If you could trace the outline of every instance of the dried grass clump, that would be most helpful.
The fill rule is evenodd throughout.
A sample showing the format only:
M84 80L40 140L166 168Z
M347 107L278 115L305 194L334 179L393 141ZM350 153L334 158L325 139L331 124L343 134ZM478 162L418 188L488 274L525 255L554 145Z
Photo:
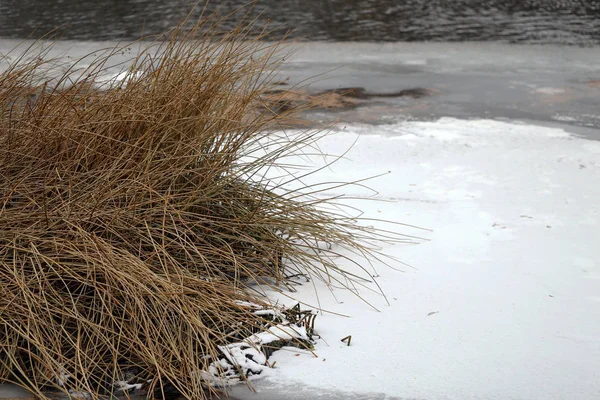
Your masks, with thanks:
M149 44L133 64L128 78L118 83L102 81L111 55L121 48L87 62L88 67L55 73L57 65L30 51L0 76L0 381L13 381L46 399L45 388L51 387L67 393L87 392L93 398L116 392L115 384L134 372L150 394L169 385L189 399L203 399L220 375L208 374L215 361L223 357L223 347L281 322L258 310L273 307L257 289L256 282L279 287L289 275L301 273L328 279L356 279L335 267L332 250L316 251L318 242L338 243L356 253L369 253L367 243L373 233L340 214L323 211L321 201L305 194L322 190L322 186L304 188L303 197L295 190L269 184L262 172L275 166L290 173L288 181L301 182L293 167L279 161L286 156L311 149L320 132L285 132L281 127L294 110L279 115L259 106L262 93L271 89L269 71L276 66L275 46L245 39L243 27L224 37L211 37L206 20L191 31L175 30L171 41ZM241 379L247 379L248 371L238 371ZM261 145L268 137L269 147Z

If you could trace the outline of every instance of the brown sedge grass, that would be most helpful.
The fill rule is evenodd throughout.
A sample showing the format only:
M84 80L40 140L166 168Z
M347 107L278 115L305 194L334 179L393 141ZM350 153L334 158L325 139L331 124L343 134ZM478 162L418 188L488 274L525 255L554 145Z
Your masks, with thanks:
M324 210L338 199L318 196L324 189L352 183L329 182L292 189L270 183L262 172L277 167L289 182L302 182L304 175L314 173L283 160L297 154L319 154L318 140L326 131L286 130L301 108L273 113L261 96L271 88L282 45L249 37L248 24L222 36L215 33L218 20L207 16L190 29L180 26L169 33L169 40L140 44L144 48L128 69L130 77L120 82L102 82L112 56L133 45L116 46L99 56L86 56L89 66L81 68L47 58L48 50L31 47L0 76L0 381L17 383L46 400L48 387L68 393L55 377L69 374L69 388L89 393L93 399L112 394L112 384L133 367L147 380L149 397L168 383L188 399L200 399L216 389L204 376L210 362L220 356L218 347L264 329L266 321L239 302L251 302L267 308L273 306L260 290L261 284L283 292L288 275L304 274L352 289L369 283L369 279L340 269L338 259L380 260L377 241L401 242L412 238L363 226L341 208ZM336 244L336 249L318 249L318 241Z

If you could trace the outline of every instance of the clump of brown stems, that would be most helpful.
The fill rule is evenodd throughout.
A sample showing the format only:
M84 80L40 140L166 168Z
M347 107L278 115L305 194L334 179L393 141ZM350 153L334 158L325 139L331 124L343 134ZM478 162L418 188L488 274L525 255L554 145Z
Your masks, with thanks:
M134 369L146 379L149 396L168 383L187 399L202 399L213 387L205 376L210 362L218 357L219 347L265 328L265 318L247 307L247 302L271 308L257 284L280 288L288 276L299 273L346 282L359 279L339 269L332 257L340 251L377 257L373 243L387 235L359 225L349 217L320 207L328 201L309 196L324 186L311 186L292 189L270 183L262 172L277 167L288 174L287 181L301 183L301 172L282 161L287 156L311 150L323 132L285 130L285 122L295 111L271 112L260 96L271 88L271 72L278 65L277 45L247 38L244 26L226 35L213 36L209 20L203 20L192 30L175 29L168 41L148 43L132 63L127 79L107 83L103 78L111 57L127 46L119 47L57 75L55 64L31 49L0 74L0 381L17 383L44 399L47 387L69 392L63 381L68 376L69 387L95 398L113 393L113 383ZM316 248L319 242L338 244L337 251Z

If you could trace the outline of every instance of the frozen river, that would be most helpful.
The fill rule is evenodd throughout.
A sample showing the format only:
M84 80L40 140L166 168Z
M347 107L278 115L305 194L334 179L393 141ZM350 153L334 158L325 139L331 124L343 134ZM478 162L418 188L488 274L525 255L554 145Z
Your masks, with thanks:
M359 86L367 91L368 100L355 109L333 112L314 112L312 118L325 121L356 122L378 125L406 120L430 120L442 117L471 118L483 118L530 121L564 127L572 132L599 139L600 117L600 47L585 48L559 45L514 45L492 42L433 43L429 42L401 43L388 43L306 42L288 49L294 53L285 62L277 79L289 83L281 89L299 86L315 93L327 90ZM67 55L76 59L99 49L114 46L116 42L61 41L55 44L51 55ZM121 64L106 73L118 74L126 65L126 61L136 55L134 47L128 52L114 56L114 64ZM16 46L26 47L28 41L0 39L0 52L6 54ZM389 94L412 89L424 89L428 95L416 98L410 96L388 97ZM7 64L0 61L0 69ZM19 52L13 51L12 58Z
M530 399L534 398L595 400L600 392L600 297L600 255L595 239L600 233L599 191L596 183L600 177L600 52L597 47L586 48L556 45L511 45L503 43L325 43L306 42L285 63L278 77L290 87L300 85L313 92L348 87L363 87L369 100L352 110L312 112L311 119L340 122L347 130L340 129L324 142L324 151L340 155L361 135L346 159L317 177L325 182L340 179L351 181L388 172L373 184L382 202L360 200L364 193L348 193L358 199L355 206L374 218L403 222L432 228L431 241L418 246L389 248L384 250L418 268L401 273L380 267L380 283L393 302L388 308L381 298L372 298L382 310L376 313L348 293L336 292L337 298L327 299L327 288L322 286L326 308L353 318L324 315L318 321L324 341L317 343L318 359L283 351L276 355L278 368L257 383L258 395L238 386L232 396L246 400L323 398L328 399ZM54 52L75 58L115 43L65 41L57 43ZM426 97L385 96L406 89L427 89ZM0 51L5 53L21 41L2 40ZM353 347L341 346L338 338L353 333ZM310 288L300 294L308 303L314 294ZM135 55L131 53L117 56L115 63ZM18 395L0 387L0 396Z

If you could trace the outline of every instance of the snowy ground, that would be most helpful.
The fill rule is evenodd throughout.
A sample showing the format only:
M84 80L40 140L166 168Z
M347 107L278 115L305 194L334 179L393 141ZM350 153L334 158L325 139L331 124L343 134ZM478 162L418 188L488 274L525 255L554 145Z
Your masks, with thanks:
M292 349L276 353L271 360L278 362L265 378L254 382L256 394L239 385L231 393L237 399L501 399L600 399L600 248L597 244L600 230L600 143L576 137L560 129L485 120L461 120L446 118L434 122L416 122L382 126L348 126L321 142L324 152L340 154L360 138L346 158L312 179L356 179L391 171L370 183L383 203L357 199L352 203L366 212L366 216L413 224L434 230L430 233L402 228L404 233L424 235L430 240L417 245L397 245L384 249L413 267L399 266L403 272L380 266L377 279L388 299L363 289L360 294L379 310L374 310L351 293L317 283L320 304L326 310L348 316L325 314L317 318L317 328L322 337L316 347L316 355ZM313 285L307 283L296 295L311 305L317 303ZM367 190L344 190L349 195L373 197ZM350 347L339 340L352 334Z

